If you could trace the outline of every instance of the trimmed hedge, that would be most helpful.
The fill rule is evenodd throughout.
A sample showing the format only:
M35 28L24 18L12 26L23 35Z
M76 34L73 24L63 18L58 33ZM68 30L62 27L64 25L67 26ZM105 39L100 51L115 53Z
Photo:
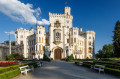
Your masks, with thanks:
M109 74L115 75L120 77L120 70L116 69L109 68L105 68L105 72Z
M24 66L22 65L13 65L15 66L3 67L5 68L0 68L0 74L6 72L11 71L17 69L21 66Z
M108 68L106 65L105 69L105 73L106 73L120 77L120 70L118 69ZM83 66L86 67L90 68L90 66L95 64L96 63L87 62L83 62ZM80 62L75 62L76 65L80 64L78 63ZM111 66L113 66L112 64Z
M83 63L83 66L88 67L90 68L91 64Z
M19 69L15 69L17 70L14 70L3 73L0 74L0 79L10 79L14 77L15 77L20 74L20 70Z

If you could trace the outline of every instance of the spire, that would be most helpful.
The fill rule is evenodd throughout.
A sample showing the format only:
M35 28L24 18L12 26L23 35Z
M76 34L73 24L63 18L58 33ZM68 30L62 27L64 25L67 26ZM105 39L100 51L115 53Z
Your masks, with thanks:
M38 20L36 23L36 28L38 25Z

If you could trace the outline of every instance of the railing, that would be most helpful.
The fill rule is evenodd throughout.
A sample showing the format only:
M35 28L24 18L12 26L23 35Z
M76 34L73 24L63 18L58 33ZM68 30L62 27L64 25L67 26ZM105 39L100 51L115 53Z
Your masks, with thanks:
M76 54L82 54L82 51L80 50L73 50L73 53Z

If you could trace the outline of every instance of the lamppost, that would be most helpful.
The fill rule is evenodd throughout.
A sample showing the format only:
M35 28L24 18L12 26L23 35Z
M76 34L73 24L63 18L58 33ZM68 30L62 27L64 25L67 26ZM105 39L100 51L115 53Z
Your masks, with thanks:
M9 50L11 56L11 43L10 36L10 32L9 35Z
M11 56L11 42L10 35L15 33L13 32L4 32L9 35L9 53Z

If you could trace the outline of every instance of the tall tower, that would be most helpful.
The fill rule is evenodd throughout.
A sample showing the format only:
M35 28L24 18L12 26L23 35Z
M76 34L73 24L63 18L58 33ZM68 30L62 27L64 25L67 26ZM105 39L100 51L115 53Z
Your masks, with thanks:
M42 59L43 57L44 52L43 48L45 45L45 27L43 26L38 26L36 23L36 32L35 30L36 38L36 43L35 47L36 51L35 54L36 52L35 58Z
M69 15L71 14L71 8L69 7L64 7L64 14Z

